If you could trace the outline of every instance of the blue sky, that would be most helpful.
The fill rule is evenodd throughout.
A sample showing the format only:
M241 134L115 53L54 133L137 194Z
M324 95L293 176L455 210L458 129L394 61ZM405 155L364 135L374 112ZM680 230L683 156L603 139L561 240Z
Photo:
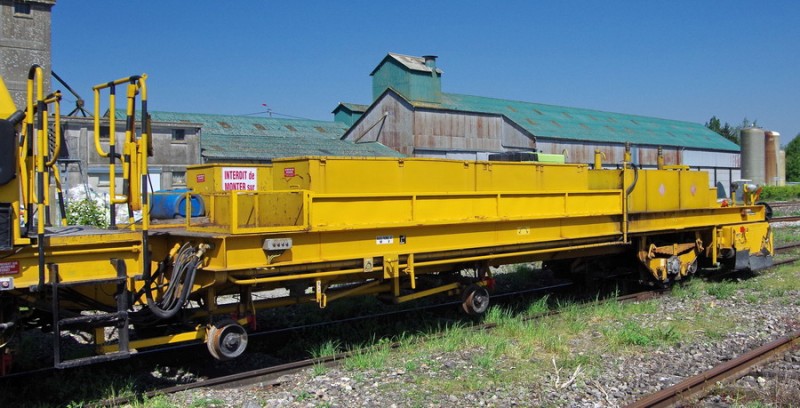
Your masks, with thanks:
M53 8L53 69L91 104L91 85L133 74L148 73L149 109L201 113L248 114L265 111L264 103L276 114L329 121L338 102L371 103L371 71L388 52L416 55L439 55L443 91L650 116L703 123L713 115L736 126L745 118L781 133L784 144L800 132L800 1L677 0L673 1L362 1L183 1L59 0ZM64 107L69 111L75 98L66 96Z

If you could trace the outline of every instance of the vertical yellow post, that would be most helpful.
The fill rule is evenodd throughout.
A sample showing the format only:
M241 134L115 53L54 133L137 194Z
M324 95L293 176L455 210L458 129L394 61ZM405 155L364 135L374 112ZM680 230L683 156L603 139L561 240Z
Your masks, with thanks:
M132 78L127 87L126 112L125 141L123 155L128 163L123 170L124 178L127 182L128 186L127 191L123 192L128 196L128 204L131 210L141 210L141 184L140 175L142 171L140 167L140 162L141 156L139 146L135 137L135 98L138 92L139 82L137 78ZM131 227L135 223L132 211L129 215Z
M230 230L232 234L238 233L239 227L239 220L238 195L237 191L230 191L229 193L231 197L230 206Z
M37 219L37 240L39 276L38 291L43 294L45 279L45 251L44 247L45 225L45 204L46 184L45 169L47 145L46 132L44 131L47 112L43 94L43 72L41 66L33 65L29 71L27 86L28 96L26 118L26 125L28 131L29 143L34 143L32 134L36 134L35 146L29 146L34 153L32 158L35 163L35 176L35 183L32 176L30 180L32 201L36 203ZM33 88L35 84L36 90L36 131L34 127ZM32 218L29 204L29 222Z
M628 203L627 180L627 169L626 163L623 163L622 176L622 222L623 242L628 243L628 230L627 225L628 217Z
M410 285L411 289L416 289L415 275L414 264L414 255L413 253L408 255L406 272L409 274L410 278Z
M657 166L658 170L662 170L664 169L665 161L663 153L663 149L660 145L658 148L657 161Z
M594 154L594 169L602 169L602 161L605 156L605 154L599 149L595 149Z
M146 237L149 226L149 203L148 186L147 182L149 173L148 170L148 156L151 148L149 144L150 142L150 121L147 109L147 95L146 80L147 76L143 74L139 79L141 100L142 107L141 112L141 119L142 133L141 133L139 153L141 156L139 160L141 177L141 190L142 228Z
M624 157L623 162L626 163L632 163L631 146L630 142L626 142L625 144L624 151Z

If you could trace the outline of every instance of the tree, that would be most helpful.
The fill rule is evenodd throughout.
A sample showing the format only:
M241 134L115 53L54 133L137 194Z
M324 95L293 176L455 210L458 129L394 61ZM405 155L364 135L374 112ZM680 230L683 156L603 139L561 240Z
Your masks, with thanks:
M725 122L725 124L721 126L721 121L716 116L712 116L710 120L704 124L706 127L738 145L740 144L739 137L739 131L741 127L732 127L729 123ZM749 124L745 118L742 127L745 127Z
M785 158L786 172L786 180L794 182L800 181L800 132L788 144L785 149L786 159Z

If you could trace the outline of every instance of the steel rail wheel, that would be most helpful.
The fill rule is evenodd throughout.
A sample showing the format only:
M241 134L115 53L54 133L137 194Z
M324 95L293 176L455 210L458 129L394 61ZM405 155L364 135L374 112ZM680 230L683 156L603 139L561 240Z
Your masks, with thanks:
M488 290L483 286L472 284L467 287L462 294L462 307L465 312L470 315L481 315L487 310L490 302L490 298Z
M231 320L225 320L215 323L209 330L207 341L207 346L210 353L215 359L223 361L233 359L241 355L245 351L248 341L248 336L246 330L239 324Z

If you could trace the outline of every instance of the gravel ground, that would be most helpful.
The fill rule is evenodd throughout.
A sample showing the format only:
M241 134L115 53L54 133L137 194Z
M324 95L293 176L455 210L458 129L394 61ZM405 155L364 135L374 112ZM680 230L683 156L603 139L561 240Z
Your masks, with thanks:
M233 389L205 389L168 396L169 401L179 406L260 407L340 407L363 406L401 407L414 406L434 407L457 406L547 406L598 407L621 406L727 361L748 351L800 328L800 292L789 292L782 298L764 300L756 306L746 300L745 290L739 290L730 298L721 300L707 295L697 298L664 297L658 301L659 312L635 317L638 323L645 325L668 319L693 319L692 311L702 308L716 308L718 312L736 322L734 330L714 336L714 341L705 336L695 336L702 340L650 348L646 354L622 350L601 355L600 362L601 368L592 372L564 372L544 374L544 381L495 382L487 375L485 383L473 384L458 394L417 384L422 380L452 379L454 372L485 369L475 366L475 355L482 350L464 350L436 355L422 363L411 374L399 364L386 364L386 368L375 370L349 370L339 367L331 367L324 370L306 370L282 377L274 382ZM687 402L689 406L718 407L732 406L742 396L749 395L776 401L787 401L785 407L800 397L800 352L794 352L783 359L746 376L730 386L722 387L704 400ZM573 353L579 353L580 347L601 334L587 329L585 334L569 343ZM515 369L501 357L493 369L507 371Z

